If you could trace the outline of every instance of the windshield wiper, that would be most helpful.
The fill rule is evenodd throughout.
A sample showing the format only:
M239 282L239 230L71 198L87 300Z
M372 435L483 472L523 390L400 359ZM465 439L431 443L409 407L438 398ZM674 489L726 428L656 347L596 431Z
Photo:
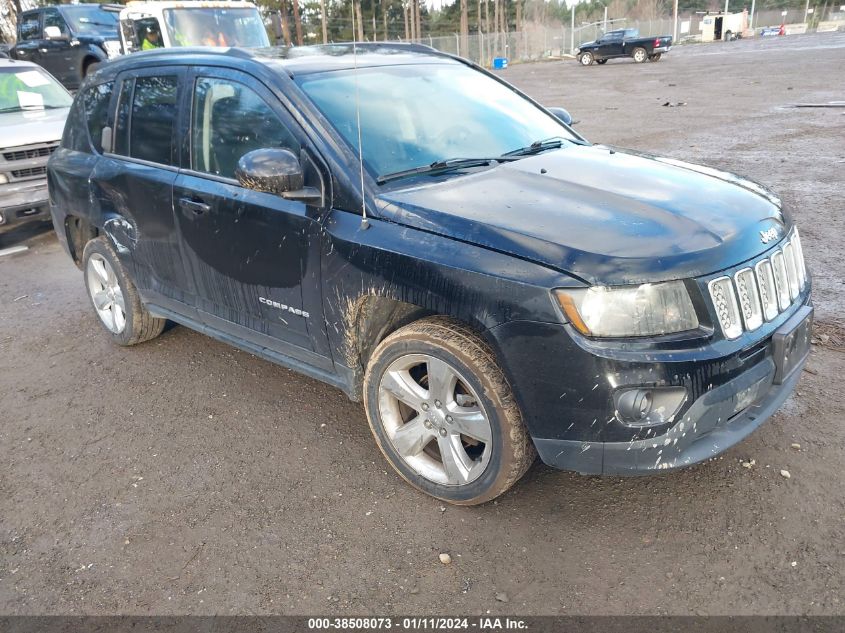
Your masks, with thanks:
M503 154L504 157L512 157L532 155L545 151L562 147L564 142L570 140L559 137L552 137L552 138L536 141L527 146L510 151Z
M436 161L430 164L404 170L384 175L378 176L376 182L380 184L414 175L425 174L435 174L444 173L451 170L490 165L492 163L496 163L514 160L515 157L505 155L500 157L468 158L459 158L447 159Z

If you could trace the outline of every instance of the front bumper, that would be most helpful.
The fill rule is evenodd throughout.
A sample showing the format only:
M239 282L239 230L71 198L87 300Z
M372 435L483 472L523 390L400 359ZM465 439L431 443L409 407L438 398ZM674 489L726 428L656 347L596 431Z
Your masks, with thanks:
M0 231L4 230L25 222L43 219L49 219L48 195L46 179L0 185Z
M536 439L535 445L542 460L549 465L586 474L627 475L647 474L665 470L672 470L702 462L724 451L744 439L771 417L794 390L799 380L806 358L801 361L789 378L779 385L774 385L775 363L768 357L746 373L708 392L695 401L680 421L665 434L655 438L625 442L582 442L562 440ZM734 413L737 394L755 388L758 397L755 403L738 413Z
M541 459L550 466L590 474L627 475L647 474L687 466L706 460L744 439L776 412L797 386L807 356L792 355L787 376L777 374L778 343L783 335L812 314L808 290L797 307L738 342L719 341L698 348L679 341L675 347L645 351L595 345L575 335L569 326L545 323L512 322L488 330L488 339L497 351ZM635 387L650 389L685 387L687 399L676 414L660 425L645 428L628 426L618 419L613 394ZM809 350L809 329L800 330L808 335L803 338Z

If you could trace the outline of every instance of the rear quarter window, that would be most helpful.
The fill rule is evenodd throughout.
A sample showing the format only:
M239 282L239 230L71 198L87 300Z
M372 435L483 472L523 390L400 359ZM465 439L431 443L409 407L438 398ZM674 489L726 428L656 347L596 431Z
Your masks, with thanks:
M75 151L91 153L91 150L86 127L82 94L74 100L65 123L61 144L63 148Z
M102 130L109 125L109 108L114 87L114 82L110 82L91 87L86 90L83 96L83 103L88 132L92 147L98 152L102 152Z
M109 106L114 85L113 81L89 88L75 99L66 120L62 142L64 148L87 153L92 153L92 148L98 153L102 152L102 129L108 125Z

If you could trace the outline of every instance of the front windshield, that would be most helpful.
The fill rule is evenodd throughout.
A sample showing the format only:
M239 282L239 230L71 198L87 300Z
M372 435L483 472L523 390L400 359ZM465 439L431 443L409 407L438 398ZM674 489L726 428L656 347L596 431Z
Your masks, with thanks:
M163 12L168 33L173 46L220 46L229 47L234 46L251 48L266 47L270 45L264 25L256 9L248 8L182 8L178 9L168 9Z
M373 177L394 173L453 158L495 157L545 139L556 137L575 139L574 135L556 119L491 77L461 64L433 64L358 68L357 85L364 164ZM356 71L343 70L298 76L297 83L357 154L358 150L358 132L356 122Z
M70 94L50 76L39 68L32 66L13 68L8 67L0 68L0 113L27 110L38 110L69 107L72 101Z
M73 30L76 34L113 34L116 38L117 34L118 13L114 11L107 11L97 7L81 6L66 6L63 10L64 16L70 23Z

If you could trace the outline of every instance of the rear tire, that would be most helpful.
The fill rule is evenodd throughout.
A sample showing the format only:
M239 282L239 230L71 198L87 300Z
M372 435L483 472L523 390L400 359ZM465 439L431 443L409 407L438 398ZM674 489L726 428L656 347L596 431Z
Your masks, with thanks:
M372 432L380 449L395 470L411 485L431 496L458 505L475 505L494 499L518 481L535 460L536 452L510 388L490 348L466 326L443 317L430 317L410 324L391 334L378 345L369 361L364 386L366 412Z
M649 55L649 60L653 62L656 62L660 60L662 55L661 53L657 53L650 56Z
M646 50L641 47L636 47L632 53L632 57L636 63L643 63L648 60L648 55Z
M122 346L131 346L154 338L162 333L167 320L153 317L142 303L136 288L130 279L107 238L102 236L88 242L84 248L82 261L86 288L99 321L115 343Z
M593 54L589 52L586 52L581 54L579 58L579 62L584 66L588 66L593 64L594 60Z
M600 65L606 64L608 60L606 59L599 59L595 61Z

